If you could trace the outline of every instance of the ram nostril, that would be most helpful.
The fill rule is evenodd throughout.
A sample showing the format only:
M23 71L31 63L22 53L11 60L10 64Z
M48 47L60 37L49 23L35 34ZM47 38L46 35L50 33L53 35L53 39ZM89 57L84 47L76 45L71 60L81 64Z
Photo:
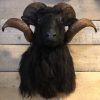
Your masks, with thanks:
M57 34L53 34L53 37L57 36L55 35Z
M50 38L57 36L56 35L56 33L47 32L47 36Z

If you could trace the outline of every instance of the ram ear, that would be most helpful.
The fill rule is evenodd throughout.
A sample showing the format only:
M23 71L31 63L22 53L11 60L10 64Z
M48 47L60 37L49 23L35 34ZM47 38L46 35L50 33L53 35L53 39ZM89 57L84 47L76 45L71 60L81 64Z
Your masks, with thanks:
M79 19L78 21L78 19L74 19L69 26L68 30L65 34L65 42L67 42L67 43L71 41L76 34L82 29L86 27L93 27L96 33L97 31L97 30L95 26L91 20L84 18L83 19Z
M23 21L17 18L12 18L8 19L5 23L2 28L2 32L3 30L4 32L5 28L10 27L12 27L17 29L23 32L25 37L28 42L32 42L33 36L33 34L29 26Z

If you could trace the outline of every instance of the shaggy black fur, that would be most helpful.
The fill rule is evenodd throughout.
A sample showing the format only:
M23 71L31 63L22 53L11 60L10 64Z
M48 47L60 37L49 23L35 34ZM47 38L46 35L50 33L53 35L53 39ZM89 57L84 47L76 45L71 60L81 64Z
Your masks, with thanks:
M24 32L25 38L31 43L30 46L26 52L22 55L22 59L21 59L19 71L20 77L21 80L19 89L23 97L31 97L36 94L40 94L42 97L47 98L52 98L59 95L59 94L68 95L75 90L76 85L75 80L75 73L74 68L73 61L68 48L68 47L65 45L69 43L76 34L78 32L83 28L89 26L93 27L94 28L96 32L97 31L94 25L90 20L86 19L82 19L78 20L75 13L74 9L69 5L64 3L60 3L56 5L53 7L49 7L42 3L38 2L37 3L33 3L26 7L23 14L22 19L22 21L18 19L14 18L7 21L2 28L3 31L8 26L16 28ZM31 25L35 26L34 32L28 27ZM68 30L65 30L65 26L68 26Z
M34 34L35 38L33 40L31 45L27 51L23 54L20 64L20 68L19 71L21 79L20 87L20 91L23 97L31 97L36 94L40 94L42 97L47 98L51 98L56 96L60 94L70 94L75 88L75 73L72 58L64 40L65 36L65 27L62 22L61 16L56 14L60 12L59 11L55 14L53 10L53 8L46 8L39 11L38 11L37 15L37 19L35 23L35 30ZM26 23L26 18L28 22L34 23L34 20L30 20L33 18L33 14L30 18L27 19L27 16L24 16L23 19Z
M20 63L20 67L19 71L21 79L20 87L20 91L23 96L25 97L29 96L32 97L34 95L38 93L39 94L43 97L47 98L51 98L58 95L59 93L63 93L68 95L69 94L75 89L75 73L72 58L69 51L67 46L65 45L60 46L53 48L45 47L41 47L35 44L32 44L29 48L23 55Z

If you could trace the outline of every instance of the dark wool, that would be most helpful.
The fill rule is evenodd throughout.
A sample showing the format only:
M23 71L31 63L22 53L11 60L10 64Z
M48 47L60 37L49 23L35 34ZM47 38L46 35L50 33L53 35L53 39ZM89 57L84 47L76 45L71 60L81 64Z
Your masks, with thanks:
M39 2L33 2L26 7L21 18L22 19L15 18L11 18L6 21L2 28L2 32L7 27L13 27L18 29L23 32L25 37L28 42L30 42L30 46L26 52L22 55L22 59L21 59L19 71L20 77L20 84L19 89L22 96L23 97L31 97L35 95L36 94L38 94L45 98L52 98L57 96L61 96L60 94L64 95L68 95L75 90L76 85L75 80L75 72L72 58L69 51L68 46L66 46L80 30L84 28L89 26L94 28L94 29L97 33L97 30L95 26L92 22L92 21L86 18L80 19L76 19L76 14L73 8L73 7L68 4L64 3L59 3L51 7L48 6L43 3ZM34 26L34 31L31 30L29 26L31 25ZM67 25L68 29L65 29Z
M59 46L55 48L46 47L42 47L32 44L29 48L22 56L21 62L20 63L20 67L19 71L21 80L20 87L20 91L23 96L26 97L30 96L31 97L36 94L38 93L39 94L43 97L46 98L51 98L56 96L60 93L66 94L67 95L71 93L75 88L75 73L72 58L69 51L67 46Z

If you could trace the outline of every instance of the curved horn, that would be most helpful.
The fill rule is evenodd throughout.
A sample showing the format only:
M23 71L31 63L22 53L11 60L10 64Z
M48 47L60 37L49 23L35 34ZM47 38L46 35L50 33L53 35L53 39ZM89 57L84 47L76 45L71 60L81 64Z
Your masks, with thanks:
M18 29L23 32L27 41L32 42L34 36L29 26L29 25L34 23L35 17L36 12L40 9L46 7L46 5L40 2L35 2L37 3L32 3L26 7L23 13L22 20L15 18L8 19L5 23L2 28L2 30L3 32L5 28L8 27L13 27Z
M34 21L36 21L36 16L35 16L38 10L42 9L46 7L47 7L44 3L38 2L34 2L36 3L32 3L28 5L25 9L23 13L23 16L21 17L23 21L24 21L28 24L34 25Z
M2 31L4 31L6 27L13 27L18 29L23 32L27 41L32 42L33 36L33 34L31 30L27 24L21 20L17 18L12 18L8 19L5 23L2 28Z
M65 26L68 25L69 25L70 21L69 23L69 19L74 18L76 18L76 14L73 8L71 8L73 7L68 4L64 3L58 3L58 4L54 6L54 8L59 9L63 10L62 11L62 15Z
M65 34L65 40L66 42L70 42L72 39L76 34L77 33L82 29L86 27L93 27L96 33L97 31L97 30L95 26L92 22L93 21L88 20L90 19L82 18L84 19L77 20L71 25L70 25L68 30Z

